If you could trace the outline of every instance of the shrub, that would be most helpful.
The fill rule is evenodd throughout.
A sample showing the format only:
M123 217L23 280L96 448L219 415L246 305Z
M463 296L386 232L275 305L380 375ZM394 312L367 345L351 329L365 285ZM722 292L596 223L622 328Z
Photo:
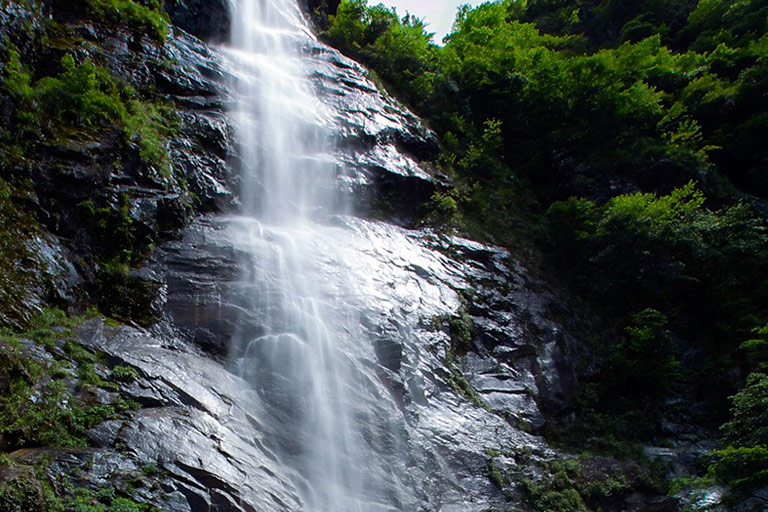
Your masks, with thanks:
M125 142L137 144L142 163L149 168L153 168L161 175L167 176L170 172L170 159L165 142L178 130L179 122L173 110L167 105L142 99L134 89L124 84L104 67L96 65L87 59L78 64L71 54L65 54L60 63L61 70L57 75L44 77L33 84L30 72L20 63L18 51L10 49L8 62L5 66L5 79L2 85L15 102L15 133L3 132L2 142L5 147L19 146L19 157L30 148L30 144L41 139L43 130L63 138L93 137L111 129L122 132Z
M731 398L733 406L731 410L733 416L732 420L723 425L722 432L727 443L740 447L759 446L768 446L768 375L761 373L753 373L748 376L745 387Z
M40 483L30 476L21 476L8 481L3 482L0 488L0 510L7 512L47 512L48 508L46 502Z
M77 319L67 317L59 310L47 310L31 322L32 327L24 332L3 331L0 335L0 446L5 450L29 447L47 446L52 447L85 446L87 430L103 421L134 408L135 404L118 397L113 403L92 405L85 402L82 396L75 392L76 388L93 385L117 391L117 385L99 378L95 366L101 358L68 337ZM47 347L55 359L42 358L28 348L30 343ZM75 368L75 372L62 370L65 366ZM77 382L72 382L73 372L77 377ZM57 348L63 345L63 354Z
M573 487L573 483L563 473L552 478L547 478L538 482L526 479L521 482L524 491L535 512L587 512L586 506L580 495Z
M768 447L763 445L748 447L728 447L722 450L717 450L713 452L716 461L709 468L719 480L739 490L759 487L768 484Z

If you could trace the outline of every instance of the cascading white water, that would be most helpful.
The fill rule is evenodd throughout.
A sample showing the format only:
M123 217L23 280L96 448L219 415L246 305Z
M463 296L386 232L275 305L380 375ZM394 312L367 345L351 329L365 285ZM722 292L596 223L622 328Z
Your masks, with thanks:
M388 501L398 502L397 494L365 474L373 455L363 440L371 414L349 407L365 380L355 373L355 356L341 341L354 339L354 324L344 317L351 312L331 312L326 300L333 292L315 276L316 261L333 257L333 227L326 225L330 215L343 210L335 192L336 163L328 156L332 143L332 116L312 93L304 51L315 40L294 0L234 0L232 54L238 69L238 135L243 163L241 195L243 215L230 221L232 237L247 256L243 261L244 273L239 292L252 307L232 343L233 363L257 391L263 403L263 412L273 429L270 448L291 473L307 512L369 512L377 498L370 495L389 495ZM389 505L375 510L393 510Z
M322 157L327 147L326 117L321 105L313 95L305 78L306 70L300 49L314 37L308 29L295 0L236 0L232 41L244 73L239 86L239 133L246 170L241 191L244 212L272 223L297 224L317 217L318 210L332 207L335 167Z

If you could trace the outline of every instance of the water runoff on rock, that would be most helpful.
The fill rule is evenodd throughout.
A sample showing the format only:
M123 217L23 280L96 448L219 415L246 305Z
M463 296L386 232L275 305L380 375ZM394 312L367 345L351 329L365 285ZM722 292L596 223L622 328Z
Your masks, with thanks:
M377 385L360 370L355 326L356 312L328 304L343 302L344 288L343 266L339 265L337 279L320 278L316 272L317 264L336 258L334 216L345 213L345 205L334 191L337 165L333 158L333 116L314 95L309 77L312 72L310 51L317 44L295 0L233 0L233 35L230 53L238 69L238 137L243 164L241 194L242 214L227 223L236 247L243 255L243 275L238 291L247 307L231 346L232 364L253 386L264 409L254 415L261 428L270 432L271 449L290 474L307 512L349 512L399 509L402 490L390 468L372 468L381 457L370 447L378 445L391 452L399 450L397 435L380 425L382 417L359 404L375 401L380 410L389 398L377 395Z

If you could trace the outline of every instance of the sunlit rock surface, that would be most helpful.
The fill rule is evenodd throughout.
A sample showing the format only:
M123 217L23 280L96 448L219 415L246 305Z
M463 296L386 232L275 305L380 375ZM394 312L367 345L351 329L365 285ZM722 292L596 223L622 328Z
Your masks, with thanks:
M408 504L380 495L368 510L454 510L489 510L507 500L487 477L488 451L549 453L540 440L518 430L519 425L538 428L543 422L536 400L541 388L554 395L569 375L558 372L570 348L566 336L542 315L547 306L546 294L532 292L529 279L505 251L461 239L440 237L426 230L409 230L384 223L339 216L320 229L309 232L301 243L316 256L312 270L322 276L325 307L343 315L345 311L358 311L360 316L349 318L342 344L360 378L351 406L370 424L372 449L382 455L364 470L374 478L390 482L393 489L408 488L417 490ZM258 337L264 307L260 299L242 288L243 268L252 273L259 261L241 262L249 257L247 230L262 228L246 218L206 218L195 222L180 241L167 244L156 254L156 268L167 274L167 314L180 339L198 340L206 349L217 348L222 355L225 339L245 330ZM471 298L468 309L474 331L468 353L453 363L446 359L453 343L441 320L457 315L461 304L460 294ZM289 431L275 412L255 416L264 446L284 445ZM448 385L452 370L462 372L477 391L481 403L472 403ZM238 366L238 355L230 353L221 358L224 367L247 378L249 370ZM275 233L273 240L295 244ZM474 316L492 307L492 316ZM541 332L546 344L540 345Z

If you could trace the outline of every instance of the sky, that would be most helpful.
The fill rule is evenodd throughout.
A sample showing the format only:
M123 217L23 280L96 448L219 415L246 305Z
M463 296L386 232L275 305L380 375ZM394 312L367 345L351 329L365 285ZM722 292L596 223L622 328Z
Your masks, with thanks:
M435 32L434 42L440 44L443 38L451 29L459 5L466 4L477 5L481 0L368 0L368 5L375 5L382 3L387 6L397 8L398 15L402 16L408 12L424 20L428 24L427 29L430 32Z

